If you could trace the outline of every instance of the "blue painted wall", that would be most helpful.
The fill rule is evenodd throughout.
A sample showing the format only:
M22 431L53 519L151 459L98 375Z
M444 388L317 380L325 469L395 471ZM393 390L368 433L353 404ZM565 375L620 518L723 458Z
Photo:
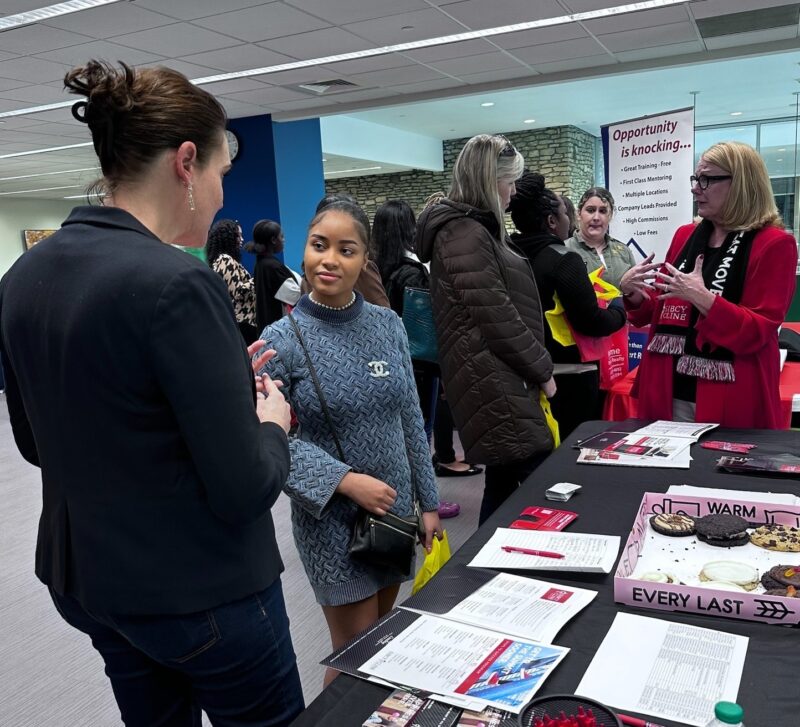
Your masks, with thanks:
M318 119L279 123L273 122L269 115L231 119L228 127L238 135L240 146L239 154L224 182L224 205L215 219L235 219L241 224L245 241L251 240L253 226L260 219L270 219L280 222L287 244L283 256L290 268L300 271L308 223L313 216L317 202L325 194L319 123ZM242 252L242 263L252 272L255 260L253 255Z

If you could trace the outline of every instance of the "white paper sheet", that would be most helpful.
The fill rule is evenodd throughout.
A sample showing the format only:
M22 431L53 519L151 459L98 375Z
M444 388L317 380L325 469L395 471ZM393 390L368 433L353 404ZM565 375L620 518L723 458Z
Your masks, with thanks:
M423 615L359 668L363 672L399 684L443 695L451 694L482 701L487 705L518 713L569 650L558 646L537 644L429 615Z
M437 614L443 618L495 631L499 631L512 636L542 643L551 643L563 626L595 598L597 592L574 587L569 587L511 574L501 573L467 597L445 614Z
M468 565L501 570L539 570L610 573L616 560L620 545L620 537L603 535L510 529L498 528L489 540ZM513 552L507 552L502 549L502 545L561 553L566 557L558 559Z
M689 468L691 460L690 447L694 440L682 437L678 437L643 435L639 432L630 434L602 450L581 449L577 462L582 463L621 466L664 468Z
M659 420L636 431L635 434L647 435L677 437L684 437L696 441L705 433L718 427L720 425L713 423L677 422L665 420Z
M634 711L698 727L704 727L713 716L716 701L736 701L748 644L748 638L719 631L619 612L576 691L579 695L595 699L622 711Z

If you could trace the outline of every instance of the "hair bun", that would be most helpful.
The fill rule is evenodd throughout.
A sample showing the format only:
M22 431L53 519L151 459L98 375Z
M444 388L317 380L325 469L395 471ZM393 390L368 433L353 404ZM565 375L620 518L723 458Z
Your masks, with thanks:
M135 71L123 62L119 62L119 69L103 61L91 60L85 65L74 68L65 75L64 86L72 93L85 96L88 101L76 103L73 107L73 116L78 120L91 125L109 116L132 109L135 104L134 86L136 79Z

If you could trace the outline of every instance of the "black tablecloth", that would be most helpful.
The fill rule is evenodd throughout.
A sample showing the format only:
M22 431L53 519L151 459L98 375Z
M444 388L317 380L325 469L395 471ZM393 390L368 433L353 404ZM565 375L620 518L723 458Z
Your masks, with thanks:
M800 493L800 482L796 479L728 474L717 471L714 464L722 453L692 445L692 463L689 470L635 468L576 464L577 450L570 446L576 441L609 428L610 422L583 423L532 475L516 493L464 544L436 577L445 579L455 565L469 562L498 527L507 527L526 506L541 505L560 507L579 513L579 518L569 526L569 531L620 535L624 546L645 491L663 492L672 484L688 484L729 489ZM641 609L614 603L613 594L613 574L561 574L541 572L535 576L548 581L596 589L599 596L564 627L554 642L572 649L536 695L573 693L619 610L728 632L750 637L738 701L744 708L747 727L800 725L800 633L797 629L718 617ZM292 723L298 727L325 724L341 727L359 727L391 690L342 674ZM788 431L714 430L706 438L757 444L756 454L800 452L800 433ZM561 480L583 485L579 494L563 505L545 500L544 490ZM677 727L679 723L660 720L666 727Z

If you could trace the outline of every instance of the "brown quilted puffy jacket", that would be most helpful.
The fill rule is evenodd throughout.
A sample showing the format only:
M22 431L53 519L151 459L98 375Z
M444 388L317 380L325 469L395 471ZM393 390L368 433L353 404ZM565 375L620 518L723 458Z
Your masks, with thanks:
M492 213L443 199L440 203L429 207L420 215L417 228L417 254L422 261L431 263L431 296L444 389L464 448L467 461L486 464L506 464L552 449L554 443L539 402L539 386L552 376L553 364L544 344L544 321L537 288L527 259L498 238L499 228Z

